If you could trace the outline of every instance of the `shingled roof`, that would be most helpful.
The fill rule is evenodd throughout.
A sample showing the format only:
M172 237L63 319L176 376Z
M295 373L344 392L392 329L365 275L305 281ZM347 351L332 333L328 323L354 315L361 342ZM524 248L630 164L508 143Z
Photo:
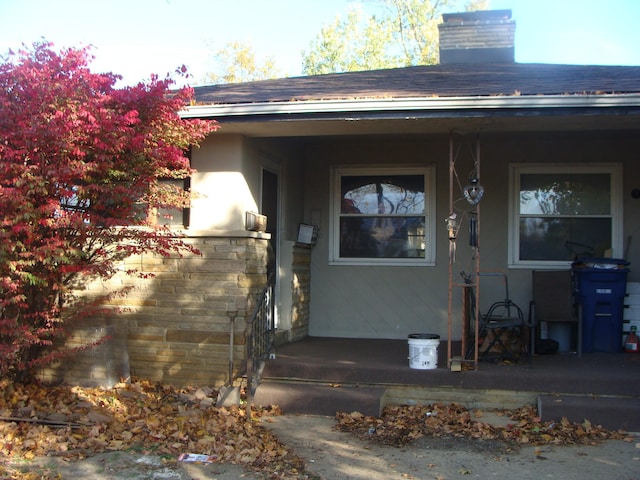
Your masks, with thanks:
M196 103L200 105L241 104L317 100L341 100L399 98L508 96L612 94L640 93L640 66L597 66L507 63L503 64L458 64L423 66L288 78L233 84L225 84L195 87Z

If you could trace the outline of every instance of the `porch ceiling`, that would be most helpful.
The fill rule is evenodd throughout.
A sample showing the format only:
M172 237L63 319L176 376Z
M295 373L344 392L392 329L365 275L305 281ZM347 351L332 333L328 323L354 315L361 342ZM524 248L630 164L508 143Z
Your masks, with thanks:
M221 127L220 133L229 134L240 134L251 137L304 137L327 136L382 135L427 135L446 134L452 131L465 134L488 133L534 132L609 131L627 131L640 129L640 112L617 112L582 114L578 116L569 112L553 115L529 112L525 115L502 115L494 113L490 116L481 115L439 118L435 116L426 117L410 113L371 115L349 115L338 118L328 118L300 115L263 117L217 117Z

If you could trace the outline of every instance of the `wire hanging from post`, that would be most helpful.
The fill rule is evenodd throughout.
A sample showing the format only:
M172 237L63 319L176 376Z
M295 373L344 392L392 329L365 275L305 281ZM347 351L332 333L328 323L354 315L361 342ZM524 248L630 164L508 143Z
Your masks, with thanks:
M478 206L484 195L484 188L481 184L479 178L479 139L476 145L477 150L475 155L473 168L469 175L469 184L463 187L463 194L468 203L474 208L469 214L469 245L474 248L478 248L479 244L478 239Z
M478 220L476 211L471 213L469 220L469 245L472 247L478 247L478 237L477 228L478 230L477 224Z

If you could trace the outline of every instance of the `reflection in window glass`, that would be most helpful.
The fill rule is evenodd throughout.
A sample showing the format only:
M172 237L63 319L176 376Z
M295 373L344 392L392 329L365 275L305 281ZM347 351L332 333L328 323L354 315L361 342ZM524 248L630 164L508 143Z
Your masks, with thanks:
M611 218L545 218L527 217L520 220L520 260L565 261L573 261L573 253L567 246L566 241L575 242L587 245L600 255L611 246Z
M389 177L359 176L342 177L342 213L381 214L424 214L425 208L424 175L398 175Z
M425 175L355 175L351 176L343 175L340 179L340 190L339 257L345 258L425 258Z
M610 174L568 174L521 174L520 193L520 213L535 215L608 215L610 211Z
M179 227L186 225L186 215L188 206L186 203L184 208L171 207L153 208L148 212L149 218L152 224ZM181 191L185 189L185 179L164 179L159 181L161 188L171 189L177 191Z
M514 252L513 258L516 263L547 262L562 265L572 261L576 252L574 246L580 245L581 252L588 252L595 256L600 256L619 247L616 241L618 227L614 185L618 176L614 165L528 165L515 167L514 172L516 207L514 211L514 238L518 239L513 244Z

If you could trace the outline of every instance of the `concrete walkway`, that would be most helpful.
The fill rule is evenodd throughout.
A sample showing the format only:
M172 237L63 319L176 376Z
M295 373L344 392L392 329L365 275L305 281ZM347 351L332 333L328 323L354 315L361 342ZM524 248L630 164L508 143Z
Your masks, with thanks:
M265 424L286 444L305 460L308 470L325 480L425 480L460 479L530 480L548 479L581 480L586 478L616 480L637 480L640 476L640 438L632 442L610 441L598 446L583 447L555 446L538 447L526 446L517 451L506 452L502 444L475 440L419 439L414 444L401 448L379 445L358 439L349 433L339 432L333 429L334 420L328 417L297 415L274 417L272 422Z

